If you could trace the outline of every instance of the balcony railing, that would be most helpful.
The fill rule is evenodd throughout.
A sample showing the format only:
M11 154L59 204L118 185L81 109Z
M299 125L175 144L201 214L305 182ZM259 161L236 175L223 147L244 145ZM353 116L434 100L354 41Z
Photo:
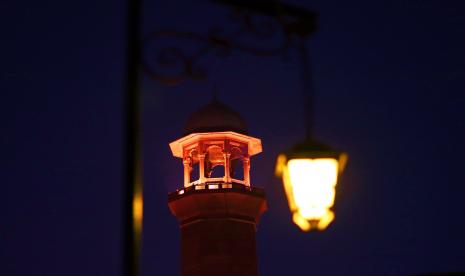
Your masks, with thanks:
M229 182L224 180L226 179L223 177L217 177L215 178L205 178L203 184L214 183L227 183ZM246 181L242 180L231 178L230 184L231 183L236 183L244 185L246 185ZM190 182L188 187L202 184L201 180L199 179L191 182Z

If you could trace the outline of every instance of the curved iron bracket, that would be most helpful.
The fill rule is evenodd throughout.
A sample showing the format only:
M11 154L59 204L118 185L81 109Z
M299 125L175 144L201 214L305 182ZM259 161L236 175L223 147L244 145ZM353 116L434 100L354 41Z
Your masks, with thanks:
M231 6L229 18L235 27L230 31L222 27L213 27L205 34L199 34L194 32L177 30L161 30L150 33L143 41L145 58L142 62L145 72L153 79L169 85L176 85L188 79L201 80L208 78L207 69L201 64L200 60L208 55L213 55L217 57L227 57L234 51L250 54L261 57L274 56L286 56L291 48L296 48L300 45L294 41L295 37L304 39L316 30L316 13L291 6L273 2L251 1L213 0L214 2ZM164 40L182 40L187 42L182 45L197 45L195 49L187 50L177 46L160 46Z

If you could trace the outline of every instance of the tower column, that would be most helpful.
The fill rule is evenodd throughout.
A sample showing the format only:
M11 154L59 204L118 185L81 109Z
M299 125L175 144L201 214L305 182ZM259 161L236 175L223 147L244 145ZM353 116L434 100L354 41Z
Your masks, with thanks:
M248 157L244 157L243 160L243 169L244 181L247 186L250 186L250 158Z
M247 134L246 124L237 112L218 102L214 102L200 109L189 117L184 136L169 144L174 157L183 158L184 172L184 187L168 194L168 204L172 214L176 217L180 225L181 241L181 276L258 276L258 270L255 238L258 224L261 215L267 208L264 189L250 185L249 166L249 157L256 155L262 151L261 140ZM231 183L234 172L232 167L233 159L238 161L242 157L247 157L244 169L244 180L239 183ZM224 165L224 174L217 179L226 183L212 183L206 185L213 168L220 165ZM199 162L199 179L193 179L190 175L194 163ZM191 186L193 180L200 185Z
M205 154L198 154L199 162L199 175L200 183L205 183Z
M185 158L183 161L184 171L184 187L188 187L190 183L190 162L189 158Z
M223 152L225 166L224 167L225 174L224 176L224 180L226 183L230 183L231 182L230 169L231 169L230 158L231 154L227 152L225 152L224 154Z

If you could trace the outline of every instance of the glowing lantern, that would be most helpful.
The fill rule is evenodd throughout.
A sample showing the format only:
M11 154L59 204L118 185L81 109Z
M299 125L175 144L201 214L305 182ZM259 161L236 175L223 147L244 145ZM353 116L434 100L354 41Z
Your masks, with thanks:
M310 141L298 144L288 152L280 155L277 160L276 169L276 176L282 178L284 187L292 215L293 222L300 227L303 231L318 230L323 230L334 220L334 213L329 209L334 205L335 191L338 179L344 168L347 160L347 154L333 150L328 146Z

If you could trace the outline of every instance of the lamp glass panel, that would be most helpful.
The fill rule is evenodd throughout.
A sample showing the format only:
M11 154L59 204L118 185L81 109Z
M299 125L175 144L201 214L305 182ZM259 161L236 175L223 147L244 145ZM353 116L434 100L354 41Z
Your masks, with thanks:
M289 160L287 165L289 174L289 178L292 189L292 194L298 211L303 218L310 220L320 220L327 216L330 208L333 206L335 197L335 187L337 183L338 169L338 160L331 158L319 158L317 159L293 159Z

